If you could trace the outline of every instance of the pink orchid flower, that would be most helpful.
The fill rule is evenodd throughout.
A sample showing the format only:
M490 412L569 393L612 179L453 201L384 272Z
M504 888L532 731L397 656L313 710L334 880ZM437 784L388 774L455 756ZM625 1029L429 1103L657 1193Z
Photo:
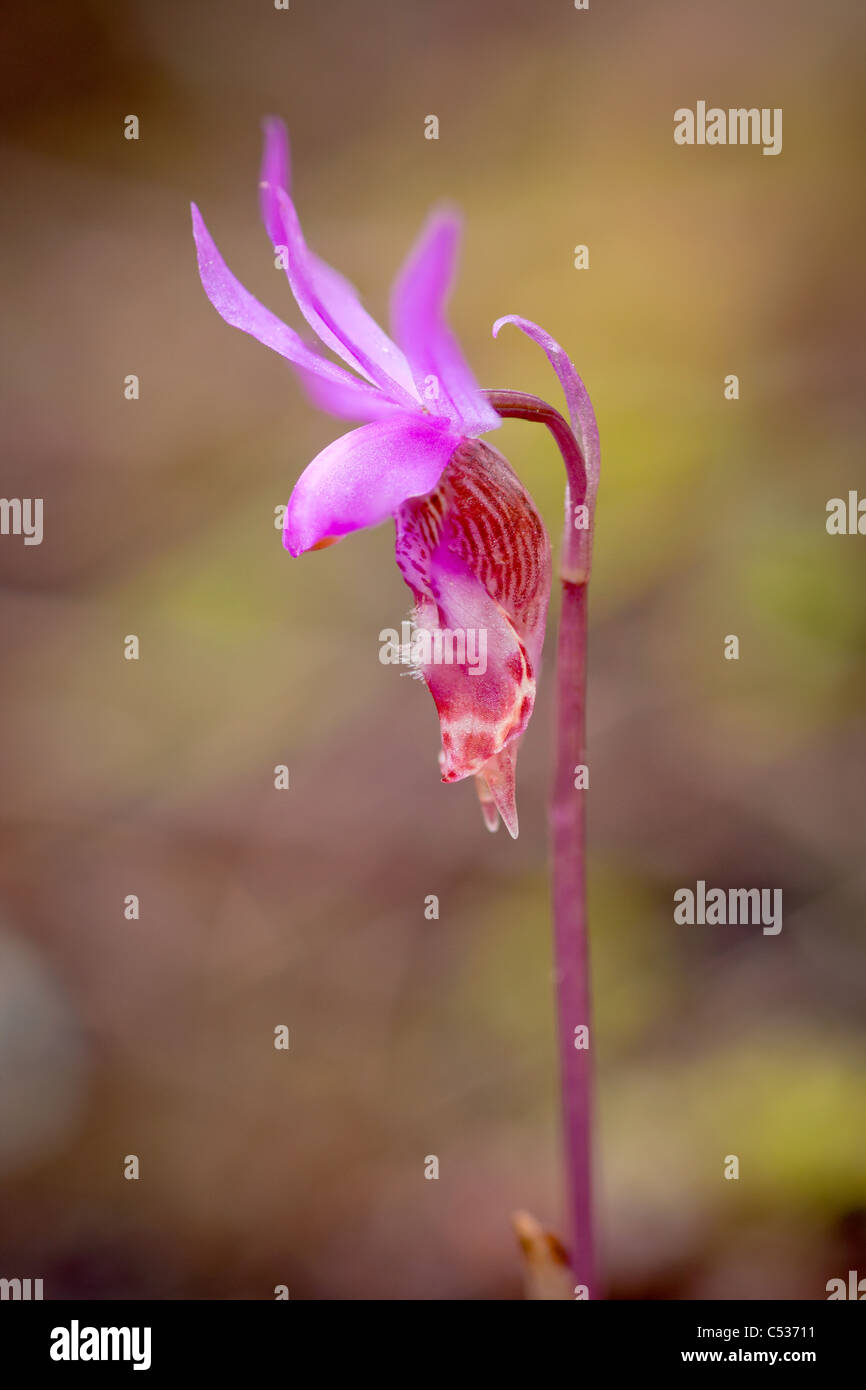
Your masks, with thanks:
M391 300L392 339L365 310L354 287L307 247L288 187L288 139L283 123L271 119L266 124L259 202L271 244L283 251L289 283L299 309L324 346L344 362L340 365L306 342L245 290L224 263L195 205L191 208L200 276L205 292L222 317L292 362L314 402L335 416L365 422L326 447L304 470L289 500L283 541L294 557L355 531L395 519L397 564L414 597L414 632L429 635L424 652L444 651L443 635L486 634L486 670L472 670L466 661L428 661L419 668L437 707L441 729L440 767L445 783L475 776L486 825L495 831L501 818L516 838L515 758L534 705L551 581L550 543L538 510L503 456L479 437L498 427L502 420L479 387L444 317L458 250L459 222L449 210L434 210L396 279ZM553 356L562 350L537 326L513 319Z

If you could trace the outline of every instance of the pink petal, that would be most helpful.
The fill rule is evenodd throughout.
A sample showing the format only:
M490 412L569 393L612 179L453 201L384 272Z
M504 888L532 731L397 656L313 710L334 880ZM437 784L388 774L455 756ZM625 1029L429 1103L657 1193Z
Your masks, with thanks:
M516 315L508 315L497 320L493 327L494 339L504 324L514 324L536 342L545 352L559 379L566 397L572 429L583 454L587 477L587 492L586 501L591 510L598 487L600 464L600 450L598 429L594 411L587 390L568 356L558 343L543 329L529 320Z
M356 291L345 278L309 251L305 243L293 201L283 189L268 187L262 195L274 199L279 221L279 239L274 243L288 248L287 273L291 287L302 313L324 344L376 384L396 403L409 410L419 409L421 404L409 366L403 354L362 306Z
M264 140L259 182L260 210L267 233L273 245L285 246L283 216L280 208L279 193L290 193L290 164L288 130L281 118L269 117L263 121ZM325 276L330 275L341 287L343 291L358 298L357 292L348 280L322 262L307 247L307 254Z
M308 466L297 483L288 504L283 544L295 557L331 537L335 537L378 524L392 516L407 499L431 492L460 440L446 430L411 415L402 415L363 426L329 444Z
M480 392L478 385L445 318L445 310L451 289L459 243L460 227L457 216L444 210L432 214L396 279L392 295L391 318L395 336L409 359L419 391L431 412L445 415L465 435L479 435L500 426L502 420ZM438 399L429 399L430 379L438 389Z
M268 116L263 123L264 143L260 175L260 208L263 221L272 244L279 244L281 235L281 221L277 198L277 190L289 191L290 166L288 134L284 122L278 118Z
M342 367L324 358L304 343L297 333L279 319L242 286L226 265L208 231L197 207L192 205L193 232L196 245L200 278L208 298L225 321L247 333L305 371L308 375L320 378L341 389L345 400L352 399L358 403L354 418L362 419L375 418L380 412L381 395L374 387L354 377Z
M343 382L337 383L300 369L298 373L312 403L323 411L339 418L355 422L380 420L399 414L405 417L406 412L386 396L384 392L353 379L350 387ZM418 418L424 420L423 416L419 411Z

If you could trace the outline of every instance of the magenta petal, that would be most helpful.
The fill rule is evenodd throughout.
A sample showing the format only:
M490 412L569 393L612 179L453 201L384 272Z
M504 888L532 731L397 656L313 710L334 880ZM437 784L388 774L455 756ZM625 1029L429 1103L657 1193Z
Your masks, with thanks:
M408 363L403 354L362 306L356 291L345 278L309 251L305 243L293 201L282 188L272 190L279 214L279 239L275 244L286 245L288 252L287 274L293 293L304 316L325 345L374 382L396 403L409 410L419 408L420 402Z
M288 191L290 170L288 134L284 122L278 118L268 116L263 123L264 144L260 175L260 207L263 221L272 244L279 244L281 237L281 219L276 190Z
M307 467L295 487L288 505L283 544L296 557L329 537L338 537L385 521L408 499L431 492L460 440L446 430L407 414L363 426L329 444Z
M277 117L267 117L263 123L264 138L259 187L261 215L270 240L274 246L285 246L285 231L279 197L280 193L289 194L290 162L288 132L284 122ZM307 247L307 255L324 277L330 276L343 292L358 298L357 292L348 280L322 262Z
M484 397L445 319L445 311L452 283L459 244L460 227L457 215L441 210L432 214L397 277L392 294L391 317L395 336L409 359L420 393L431 411L449 418L465 435L479 435L498 427L502 420ZM438 397L431 397L431 380Z
M526 319L516 315L508 315L497 320L492 329L495 338L503 324L514 324L536 342L545 352L559 379L567 401L571 425L583 455L587 478L586 504L592 507L598 486L600 463L600 450L598 429L594 411L587 390L568 356L558 343L541 327Z
M336 417L357 423L385 419L398 414L404 417L408 413L377 388L352 380L350 386L343 382L335 382L301 369L298 373L310 399L319 409ZM419 418L423 418L419 409Z
M212 304L225 321L249 334L303 370L308 381L311 376L316 376L340 389L342 399L357 402L352 419L379 418L381 393L371 385L353 376L342 367L321 356L307 345L293 329L286 325L246 290L227 267L208 231L197 207L192 205L193 230L202 285Z

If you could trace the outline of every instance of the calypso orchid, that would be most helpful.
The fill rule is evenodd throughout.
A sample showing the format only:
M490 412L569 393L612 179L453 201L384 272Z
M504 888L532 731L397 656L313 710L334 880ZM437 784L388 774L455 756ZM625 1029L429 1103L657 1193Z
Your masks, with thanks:
M434 210L395 282L391 301L392 340L365 311L353 286L307 248L289 190L288 140L282 123L266 121L259 199L266 231L282 258L297 305L324 347L343 361L341 365L308 344L253 297L229 271L194 205L193 226L202 285L220 316L290 360L315 403L335 416L365 422L326 447L303 471L288 504L283 543L293 556L328 545L350 532L395 519L397 564L413 595L415 634L428 637L423 652L447 651L445 637L463 633L463 656L468 656L468 633L486 636L484 670L463 659L440 661L419 657L419 668L438 709L442 741L440 763L444 782L475 776L486 825L496 830L500 817L516 838L515 758L534 705L551 582L551 550L541 517L509 464L483 437L508 417L545 424L560 449L566 469L565 522L560 564L562 599L557 658L556 766L552 802L554 955L570 1236L568 1257L577 1298L596 1297L592 1202L590 1017L585 852L585 795L573 775L586 761L585 715L588 585L599 461L598 433L590 398L568 355L542 328L513 314L497 321L492 333L512 322L544 349L564 391L569 420L539 398L513 390L481 391L446 322L445 310L455 265L460 224L452 212ZM534 1228L522 1217L521 1240Z
M260 208L271 243L282 250L290 287L300 310L324 346L347 364L343 367L310 346L244 289L226 266L194 204L192 212L200 275L206 294L223 318L290 360L315 403L333 415L367 422L336 440L314 458L296 484L287 509L283 543L293 557L327 545L350 532L394 518L396 526L396 562L414 597L415 633L484 632L487 657L483 674L460 661L426 663L419 669L433 697L440 720L442 781L451 782L475 775L486 824L495 831L500 816L516 838L515 763L518 745L533 710L551 581L550 543L536 507L504 457L479 437L499 427L502 417L480 389L444 317L458 249L459 221L450 210L434 210L397 278L391 300L392 340L365 311L353 286L307 248L289 190L288 138L282 122L267 120L260 183ZM565 356L536 326L515 320L552 352Z

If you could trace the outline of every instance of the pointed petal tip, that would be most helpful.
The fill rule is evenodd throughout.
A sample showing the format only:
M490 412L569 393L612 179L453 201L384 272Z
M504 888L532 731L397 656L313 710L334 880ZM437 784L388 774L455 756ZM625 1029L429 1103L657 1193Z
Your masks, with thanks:
M264 138L261 164L262 178L268 170L277 183L287 183L289 172L289 141L287 124L279 116L268 115L262 119L261 130Z
M309 533L309 528L304 529L303 523L292 522L292 517L288 515L282 537L282 546L292 558L299 558L304 555L325 549L337 544L343 537L338 535L326 536L314 541Z
M489 803L500 815L512 839L518 839L519 829L515 790L515 766L518 740L514 740L487 762L477 777L477 783L486 819L487 812L485 803Z
M486 773L483 771L474 775L484 823L489 831L496 832L501 818L512 839L517 839L519 831L517 811L513 795L513 783L512 781L510 795L506 784L505 790L495 779L492 787ZM494 760L491 760L490 770L491 776L495 776ZM497 755L497 761L503 755Z
M431 207L428 214L426 227L429 232L435 229L440 232L448 231L457 236L461 234L464 223L463 213L459 205L448 200L441 200Z
M498 811L490 793L486 778L482 775L475 774L476 788L478 793L481 811L486 828L492 833L496 833L499 828L500 819Z
M287 507L282 536L282 545L292 558L298 558L308 548L303 543L297 527L293 520L291 498Z
M283 243L283 239L280 233L280 213L278 203L279 191L290 187L290 153L287 127L281 119L269 115L262 122L263 143L259 171L259 203L261 215L269 238L274 245Z
M511 838L516 841L519 836L519 826L516 811L505 814L502 807L497 808L492 802L488 805L482 802L482 814L486 828L492 833L496 833L499 829L500 819L505 826Z
M587 389L565 349L541 326L519 315L512 314L499 318L493 326L494 339L504 324L514 324L544 351L557 376L566 399L571 427L584 456L587 479L587 500L592 510L599 479L600 451L597 420Z

